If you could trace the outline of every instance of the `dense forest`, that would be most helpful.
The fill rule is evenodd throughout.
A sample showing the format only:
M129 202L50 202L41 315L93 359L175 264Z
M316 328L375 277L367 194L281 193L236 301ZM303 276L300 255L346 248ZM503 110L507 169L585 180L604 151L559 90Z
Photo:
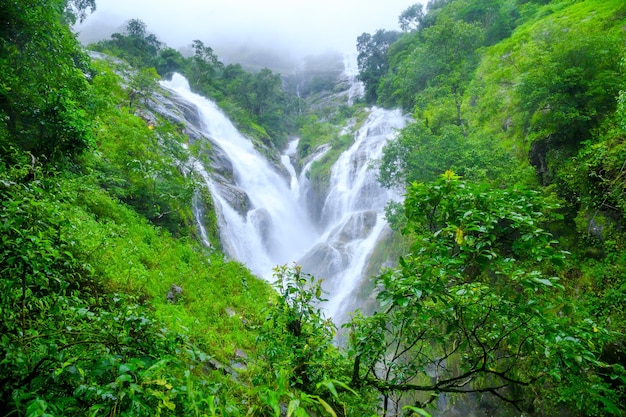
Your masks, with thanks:
M315 105L286 88L286 77L267 69L251 72L236 64L225 65L204 41L192 40L190 57L162 43L139 18L129 21L123 31L88 47L80 45L71 26L96 8L94 0L19 0L0 3L0 414L9 416L416 416L469 414L546 416L563 415L622 416L626 414L626 245L626 4L621 0L430 0L426 6L416 4L399 13L399 31L382 30L356 38L359 69L366 95L354 104L331 108ZM326 142L334 148L311 174L319 183L348 140L340 134L340 124L377 106L403 109L413 121L385 146L382 160L373 162L381 185L402 191L405 200L388 206L385 215L396 235L385 249L395 255L395 266L378 271L370 280L378 302L373 314L357 312L339 329L318 307L324 296L319 279L305 274L298 265L276 267L272 286L222 254L214 212L207 215L210 246L201 244L192 212L192 200L199 197L210 210L211 196L185 168L191 158L204 158L210 150L188 145L185 128L148 109L160 89L158 80L175 72L185 74L194 90L214 100L267 155L277 154L291 134L302 137L298 154L302 159ZM319 77L308 84L310 97L338 86Z

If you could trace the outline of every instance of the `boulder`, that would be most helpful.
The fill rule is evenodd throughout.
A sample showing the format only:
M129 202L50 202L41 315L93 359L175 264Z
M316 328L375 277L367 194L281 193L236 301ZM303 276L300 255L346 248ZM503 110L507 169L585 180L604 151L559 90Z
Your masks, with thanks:
M166 296L166 300L172 303L176 304L183 293L183 289L179 286L175 284L172 284Z

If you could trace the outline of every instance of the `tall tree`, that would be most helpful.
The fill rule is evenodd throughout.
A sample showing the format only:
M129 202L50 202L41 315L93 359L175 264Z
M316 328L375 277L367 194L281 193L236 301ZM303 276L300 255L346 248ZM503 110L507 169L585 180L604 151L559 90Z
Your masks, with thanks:
M357 38L358 63L359 71L359 78L365 85L365 97L368 102L376 102L378 84L380 80L387 72L389 68L389 64L387 54L389 48L399 37L401 33L394 31L388 31L380 29L373 35L365 32Z
M450 95L453 99L457 117L456 123L463 127L463 119L461 109L461 104L464 93L478 60L478 47L482 45L483 30L477 25L445 18L438 20L437 24L423 31L425 49L423 58L432 64L433 76L428 83L429 87L438 94Z
M2 2L0 28L0 131L4 130L6 135L0 135L0 147L5 148L14 145L47 161L55 161L78 154L90 144L89 131L85 111L88 99L88 84L86 75L88 61L74 35L63 21L66 4L63 0L26 0L17 2Z
M153 67L157 65L158 61L158 55L163 45L154 34L148 33L146 24L141 19L132 19L127 22L123 33L115 33L111 35L111 39L101 41L92 46L93 49L106 52L121 57L136 67Z
M191 84L197 88L201 85L205 85L205 89L210 86L213 91L217 87L214 85L221 69L222 69L223 65L219 60L217 56L211 47L207 46L200 40L194 40L192 45L194 52L189 70L189 77Z
M416 30L420 25L421 20L423 19L424 15L423 4L418 3L408 7L408 8L403 11L399 17L399 22L400 28L404 31L409 31Z
M77 22L82 22L86 18L88 13L96 11L96 5L95 0L67 0L64 13L64 17L67 22L71 24L75 24Z

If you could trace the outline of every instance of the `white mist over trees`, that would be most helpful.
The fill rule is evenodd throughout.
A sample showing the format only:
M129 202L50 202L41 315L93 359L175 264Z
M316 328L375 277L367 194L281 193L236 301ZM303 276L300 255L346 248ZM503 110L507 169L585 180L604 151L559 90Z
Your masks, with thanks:
M89 42L108 37L112 33L120 30L127 20L140 17L158 37L172 47L177 48L187 46L191 39L199 39L213 47L221 57L228 49L239 48L270 47L297 56L322 53L329 50L338 50L342 52L354 49L356 37L366 31L372 32L382 28L393 30L399 29L398 14L417 2L410 0L391 0L382 4L376 1L357 1L353 0L337 2L329 0L301 2L278 0L255 2L244 0L235 0L227 2L181 0L176 2L138 0L130 2L121 0L98 0L96 11L78 28L84 41Z

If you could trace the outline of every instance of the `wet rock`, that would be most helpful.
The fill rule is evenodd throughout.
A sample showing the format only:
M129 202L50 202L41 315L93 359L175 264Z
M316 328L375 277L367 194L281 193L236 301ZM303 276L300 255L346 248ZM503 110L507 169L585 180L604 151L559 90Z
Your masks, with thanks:
M237 186L226 183L219 183L215 185L219 190L219 194L226 200L231 207L235 210L244 218L251 207L251 202L246 192L241 188Z
M368 211L356 213L352 215L349 221L344 224L338 235L338 240L341 242L348 242L353 240L366 238L376 224L377 220L377 213L372 210Z
M604 241L604 226L600 225L593 217L588 220L587 228L587 232L591 235L597 239L602 242Z
M142 119L150 126L154 126L157 124L157 120L155 114L150 111L143 109L136 109L134 115Z
M270 233L272 229L272 221L271 216L268 210L264 208L254 210L250 213L249 218L254 226L258 231L264 242L268 242L270 239Z
M319 243L306 254L299 262L305 272L317 277L326 277L333 276L344 269L348 265L350 258L346 251L346 248L342 244L332 245L325 243Z
M547 159L548 145L548 139L535 140L531 145L529 153L529 160L531 164L535 167L536 171L540 178L543 185L547 185L551 182Z
M236 349L235 352L235 357L239 359L247 359L248 357L248 356L245 352L240 349Z
M175 284L172 284L166 296L167 301L176 304L183 293L183 289L179 286Z
M210 151L208 155L212 169L211 173L214 178L218 178L219 182L234 184L233 178L234 176L232 163L223 149L219 146L215 144L212 144Z

